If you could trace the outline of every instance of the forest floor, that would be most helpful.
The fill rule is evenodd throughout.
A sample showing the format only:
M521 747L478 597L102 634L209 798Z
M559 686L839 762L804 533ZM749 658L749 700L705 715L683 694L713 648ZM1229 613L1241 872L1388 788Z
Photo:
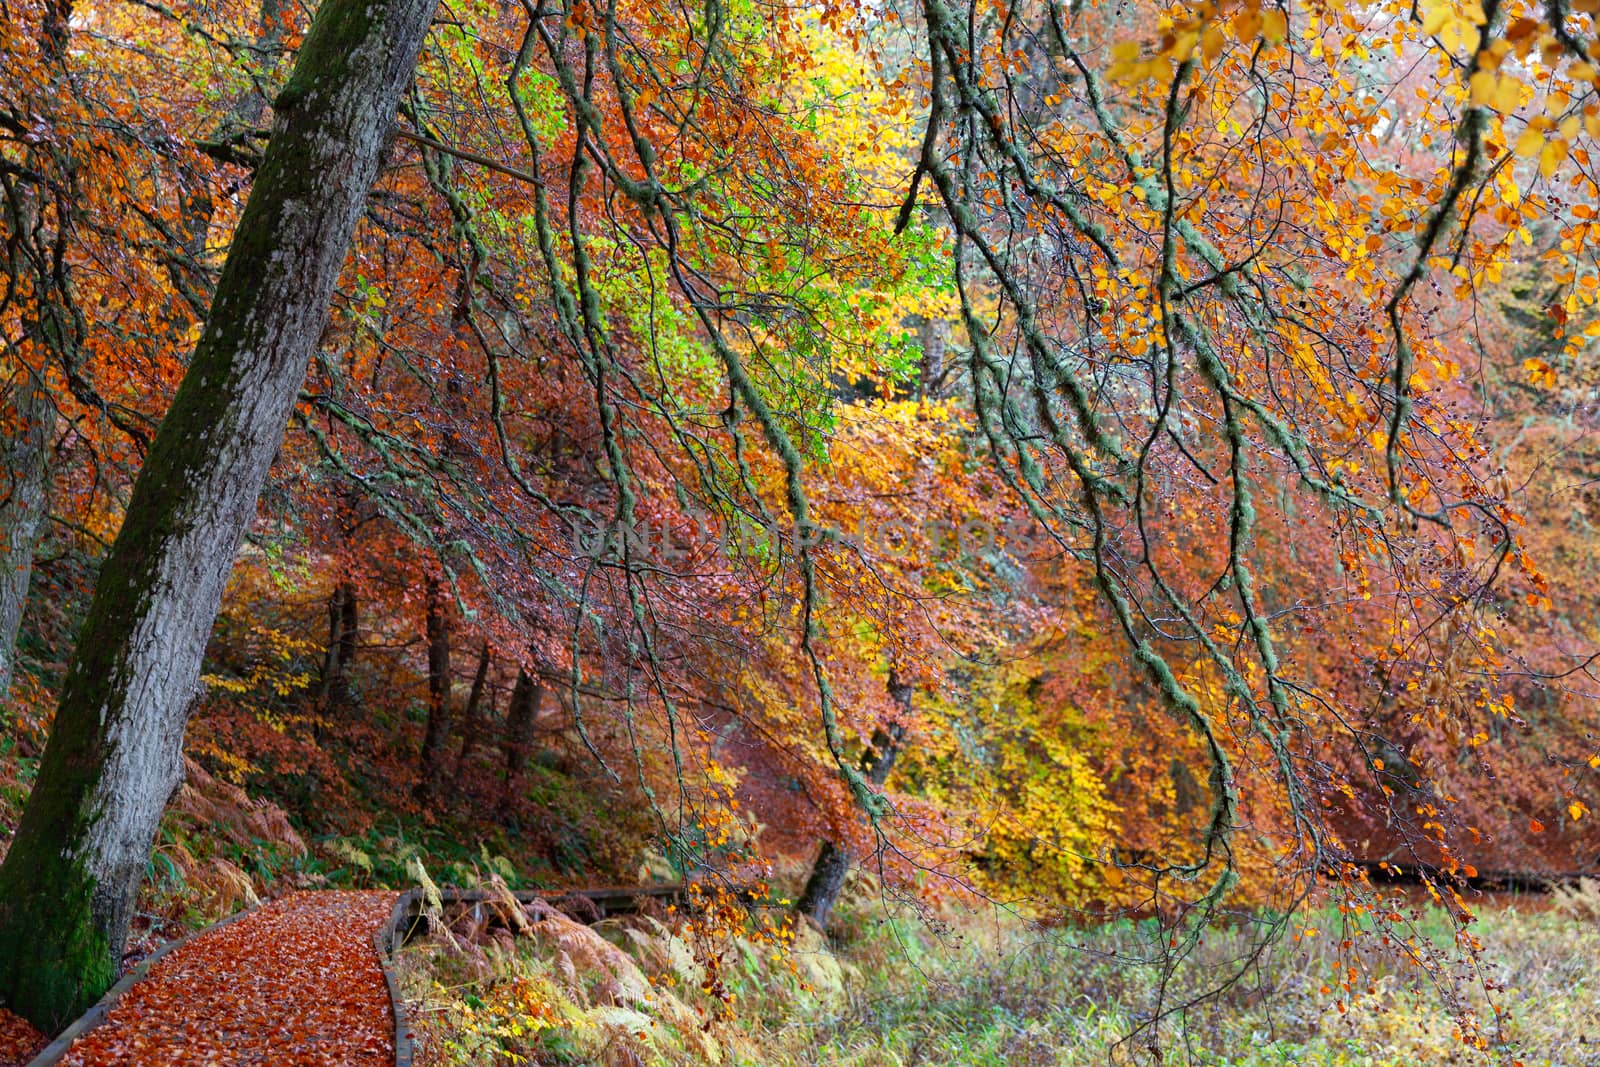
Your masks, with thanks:
M1600 967L1600 886L1574 907L1557 908L1547 896L1485 903L1471 929L1484 945L1476 960L1462 953L1442 912L1417 908L1417 933L1440 949L1435 968L1417 969L1377 938L1345 946L1338 912L1329 906L1297 917L1283 942L1256 964L1242 965L1255 938L1247 928L1210 931L1164 986L1157 969L1131 961L1159 952L1166 936L1149 924L1119 922L1088 930L1043 929L1002 914L954 909L934 923L859 897L844 910L830 952L809 927L787 949L742 938L697 939L644 916L583 926L558 916L513 941L507 933L421 943L401 953L401 975L418 1035L418 1065L750 1065L754 1067L908 1067L912 1065L1232 1065L1236 1067L1473 1064L1600 1066ZM1462 1025L1479 1027L1482 1045L1462 1040Z

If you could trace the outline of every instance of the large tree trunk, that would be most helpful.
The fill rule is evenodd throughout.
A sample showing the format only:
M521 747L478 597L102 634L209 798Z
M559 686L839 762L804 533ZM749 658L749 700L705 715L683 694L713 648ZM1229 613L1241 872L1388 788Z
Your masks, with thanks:
M237 229L194 357L136 481L117 540L107 558L66 679L38 777L0 874L0 1001L45 1029L58 1029L110 986L125 941L129 915L164 806L180 779L182 740L203 654L229 571L326 319L330 298L437 0L324 0L279 99L271 142Z
M545 695L545 688L541 679L535 679L524 670L519 673L508 707L505 739L506 777L500 807L503 814L513 811L521 795L526 768L532 752L535 723Z
M417 798L425 803L433 798L445 773L445 754L451 727L449 621L442 581L430 577L427 588L426 627L428 659L429 712L420 758L420 776L416 791Z
M32 374L23 369L4 430L3 453L4 470L0 474L0 569L0 704L8 698L15 667L16 641L30 584L34 552L45 514L48 480L49 427L55 415L44 391Z
M485 641L482 647L479 660L464 711L461 744L455 763L455 778L460 779L476 744L482 728L482 700L487 687L487 678L492 659L492 647Z
M822 930L826 928L855 858L849 845L824 840L810 875L796 904L796 911L810 917ZM897 721L876 730L861 763L862 771L873 786L882 788L901 749L905 726ZM900 683L896 675L891 672L888 687L891 698L900 706L902 718L910 716L913 687Z

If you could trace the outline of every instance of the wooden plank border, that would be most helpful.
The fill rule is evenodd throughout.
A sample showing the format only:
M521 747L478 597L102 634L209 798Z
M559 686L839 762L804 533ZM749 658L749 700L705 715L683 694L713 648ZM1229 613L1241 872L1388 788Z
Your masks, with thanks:
M372 945L384 977L389 998L394 1029L394 1053L395 1067L413 1067L414 1054L413 1037L405 1009L393 963L391 946L396 917L400 914L400 904L398 900L387 925L373 932ZM410 894L401 894L402 900Z

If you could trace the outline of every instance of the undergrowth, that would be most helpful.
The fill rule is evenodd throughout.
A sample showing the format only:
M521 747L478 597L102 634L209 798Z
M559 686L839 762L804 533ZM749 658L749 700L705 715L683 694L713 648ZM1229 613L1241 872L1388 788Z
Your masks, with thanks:
M1246 928L1212 931L1163 988L1154 969L1128 963L1163 936L1147 923L1118 922L1086 930L1043 929L998 913L951 915L931 924L873 900L854 900L842 917L833 953L809 927L799 927L792 945L732 935L719 941L715 986L682 926L647 918L613 919L587 928L565 918L533 924L522 937L502 930L478 944L449 934L406 949L402 955L405 983L422 1035L421 1063L434 1067L465 1065L700 1065L899 1067L915 1064L1029 1065L1192 1064L1244 1067L1459 1064L1600 1065L1600 1024L1592 1007L1600 990L1600 886L1590 884L1567 895L1487 906L1474 929L1486 946L1481 969L1458 963L1430 976L1406 965L1390 950L1363 954L1360 981L1342 989L1352 958L1332 907L1297 915L1290 938L1215 995L1196 1001L1249 956L1253 934ZM1480 1014L1503 1040L1473 1049L1457 1030L1462 1009ZM1451 928L1442 915L1421 909L1417 923L1435 941L1449 942Z

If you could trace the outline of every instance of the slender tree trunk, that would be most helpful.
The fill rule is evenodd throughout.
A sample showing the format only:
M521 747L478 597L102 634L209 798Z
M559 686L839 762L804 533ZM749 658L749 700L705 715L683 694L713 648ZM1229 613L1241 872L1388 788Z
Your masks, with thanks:
M348 671L355 662L359 639L359 601L358 592L354 583L346 581L341 585L342 591L339 607L340 615L339 662L343 684L348 688Z
M416 790L417 799L425 802L434 797L445 771L446 751L450 734L452 714L450 695L451 686L448 606L445 601L444 585L438 578L429 578L427 591L426 628L428 656L429 714L420 757L420 777Z
M358 634L358 607L356 587L351 582L343 581L335 589L328 603L329 637L324 659L319 695L322 705L326 708L346 706L352 703L347 671L354 659Z
M854 861L851 849L838 847L832 841L823 840L811 872L796 906L798 912L811 918L821 929L825 929Z
M482 699L487 686L487 678L492 659L491 647L486 640L483 645L472 684L464 711L461 744L455 763L455 776L459 779L476 744L482 727Z
M943 321L925 318L918 316L918 331L922 352L917 397L921 399L931 399L936 397L943 382L947 324Z
M50 432L55 416L43 378L50 363L70 376L75 374L86 326L73 298L73 231L81 213L78 165L65 149L47 137L24 147L24 174L0 186L0 265L8 294L29 293L32 301L22 312L22 336L14 348L9 337L0 335L0 348L17 375L0 449L0 548L5 552L0 561L0 702L7 700L15 670L15 644L26 601L38 539L47 514ZM41 96L74 93L67 61L71 16L71 0L46 3L37 26L41 54L51 71L52 89Z
M278 99L272 139L237 229L191 364L135 483L120 533L104 564L61 694L54 724L32 793L0 873L0 1001L43 1028L57 1029L93 1002L111 984L127 933L128 918L164 806L181 778L182 740L203 653L239 541L249 521L328 313L328 305L436 0L324 0L298 55L293 76Z
M24 370L14 394L14 423L7 427L3 448L4 471L0 475L0 546L5 554L0 562L0 704L7 699L15 669L16 641L28 593L35 549L45 515L48 480L49 427L54 415L47 396L33 375Z
M500 805L502 812L512 811L521 794L526 768L532 752L535 723L545 695L545 688L541 680L536 680L524 670L519 673L508 708L505 741L506 771L505 786Z
M826 928L855 858L849 846L824 839L810 875L795 906L797 911L810 917L821 928ZM869 748L862 758L862 770L871 784L879 788L883 787L901 749L905 727L900 723L892 723L875 731ZM901 709L902 718L910 716L913 687L900 683L895 673L891 673L888 685L890 696Z

